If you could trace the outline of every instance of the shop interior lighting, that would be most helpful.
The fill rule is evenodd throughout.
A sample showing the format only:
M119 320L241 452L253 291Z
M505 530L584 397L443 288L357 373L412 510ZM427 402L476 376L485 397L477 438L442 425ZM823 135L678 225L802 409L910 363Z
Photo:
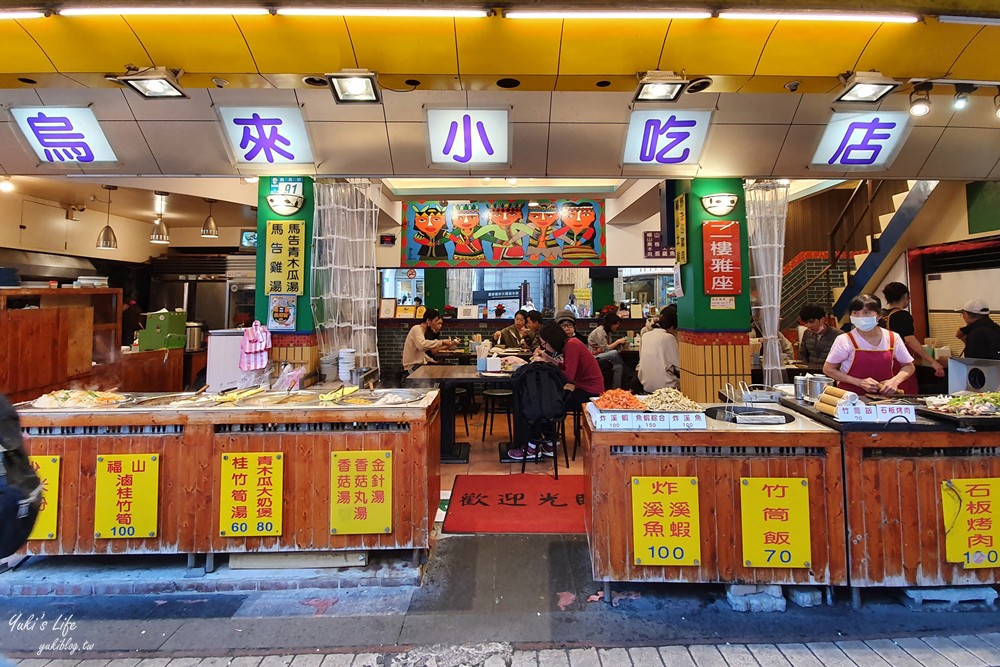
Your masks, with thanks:
M43 18L46 16L44 12L28 11L0 11L0 20L22 20L38 18Z
M515 187L518 185L518 178L514 177L509 177L505 178L506 183L510 186Z
M150 68L140 70L133 67L129 67L126 74L118 76L112 76L108 78L131 88L146 99L172 99L188 97L177 81L177 77L180 76L180 70L171 71L164 67Z
M933 88L933 84L929 82L922 82L915 86L909 97L910 101L909 113L913 116L919 117L926 116L929 112L931 107L930 92Z
M641 10L634 11L598 10L591 11L557 10L510 10L503 13L504 18L517 19L589 19L606 20L625 19L707 19L712 17L712 13L706 10L696 9L677 9L673 10L647 11Z
M876 23L894 23L911 24L919 21L919 16L908 14L893 14L850 12L833 12L811 11L780 12L744 10L719 11L718 17L724 19L751 20L783 21L863 22Z
M844 88L834 102L863 103L873 104L880 101L900 86L899 82L883 76L878 72L856 72L847 79Z
M940 23L953 24L981 25L984 26L1000 26L1000 18L975 16L939 15L937 18Z
M377 104L381 102L381 96L376 81L376 75L369 70L347 69L336 73L324 75L330 85L336 104Z
M13 192L15 189L15 185L12 180L10 176L3 176L0 180L0 192L7 193Z
M676 102L685 89L687 82L683 77L676 76L673 72L651 71L641 78L632 102Z
M105 16L132 15L139 16L143 15L154 16L200 16L261 15L269 15L269 10L264 7L187 7L165 6L135 6L131 7L76 7L59 10L59 16Z
M955 84L956 91L953 99L952 108L957 111L963 110L968 107L969 101L969 96L975 89L975 85L964 83Z
M169 231L162 217L157 217L154 221L150 237L150 242L154 244L165 245L170 243Z
M162 217L166 212L166 204L169 193L161 191L154 191L154 214L158 217Z
M102 188L108 191L107 210L107 217L106 224L100 232L96 244L96 248L103 250L115 250L118 246L116 236L110 224L110 214L112 195L112 191L117 190L117 186L109 185L102 185Z
M208 216L203 223L200 234L201 238L209 238L214 239L219 237L219 234L216 222L212 214L212 207L216 200L207 198L205 200L209 205L209 212Z
M486 9L434 8L398 7L280 7L275 10L278 15L297 16L323 16L368 17L445 18L486 18L492 13Z

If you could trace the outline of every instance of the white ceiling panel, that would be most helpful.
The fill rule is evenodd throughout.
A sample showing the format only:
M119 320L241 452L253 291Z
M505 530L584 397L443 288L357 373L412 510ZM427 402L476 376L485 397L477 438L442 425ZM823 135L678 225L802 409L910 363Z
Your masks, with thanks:
M496 170L476 170L475 175L512 175L519 177L543 176L546 172L549 125L545 123L513 123L511 127L512 141L511 152L512 164L510 169Z
M473 108L502 108L507 106L511 107L510 119L511 123L547 123L549 119L552 93L528 91L521 92L507 91L468 91L468 105Z
M728 93L719 96L718 109L713 118L713 125L724 124L749 125L747 124L787 125L791 123L797 109L800 96L785 94L742 94Z
M308 124L318 174L337 176L379 176L392 174L392 164L389 158L389 143L384 122L323 123L312 122Z
M622 172L624 176L637 178L648 179L692 178L698 175L699 165L675 166L663 165L654 167L637 165L624 165Z
M1000 160L991 172L988 180L995 181L1000 181Z
M633 98L633 93L581 92L554 92L552 98L551 123L627 123L630 112L629 106Z
M951 108L951 99L938 96L932 96L931 110L925 117L911 117L914 126L944 127L950 124L955 113ZM910 106L908 95L889 95L879 106L879 111L908 111Z
M137 175L159 175L161 172L137 124L133 119L126 121L102 121L101 126L119 161L122 165L114 170L99 166L91 167L83 166L84 173L106 174L110 172Z
M591 177L616 177L621 175L624 142L627 128L627 124L582 124L560 123L551 125L548 146L547 176L554 177L593 176Z
M842 176L841 172L811 171L809 165L824 130L824 125L792 125L789 130L781 146L780 152L773 168L773 176L780 178L795 178L795 177L828 179Z
M1000 156L1000 143L997 139L997 130L964 128L946 128L924 166L919 173L920 178L929 179L954 179L958 178L985 179L995 167Z
M831 96L811 94L813 95L789 95L793 97L797 97L799 101L792 121L798 125L825 125L831 118L833 111Z
M42 88L37 91L45 106L90 107L98 120L102 122L111 121L133 120L134 118L121 89L52 89Z
M211 98L217 106L298 106L298 102L295 96L295 90L264 89L242 89L230 88L228 89L213 89L208 91Z
M705 177L770 177L789 128L783 125L713 125L709 132L701 161L701 167L697 175Z
M424 122L426 118L424 106L451 108L467 108L467 93L463 91L416 91L401 93L383 90L383 105L385 112L385 117L388 122Z
M384 122L385 114L383 106L379 104L336 104L330 89L305 89L296 91L297 98L303 109L303 116L308 121L331 122Z
M125 98L136 120L143 121L202 121L217 120L218 116L212 106L213 101L207 89L187 89L188 99L148 100L134 93L129 93Z
M40 98L36 89L0 89L0 107L6 109L14 107L26 107L37 106L43 103Z
M1000 121L996 114L996 106L994 102L994 95L998 92L998 88L991 88L988 96L974 94L969 97L969 103L967 108L961 111L954 111L948 124L950 128L958 127L996 129L1000 129Z
M178 122L156 121L146 121L139 124L143 134L163 174L174 175L233 175L237 173L233 166L224 144L224 138L218 122L196 121Z
M921 170L944 131L944 128L936 127L918 127L913 127L907 139L893 163L888 170L871 174L867 177L878 179L883 178L911 178Z
M0 164L6 174L21 174L25 175L48 174L62 175L69 174L80 174L81 170L76 165L56 166L45 163L40 163L34 153L20 134L20 132L13 122L1 122L0 127Z
M431 174L442 175L467 176L471 173L469 169L446 169L429 167L429 157L428 138L426 124L422 122L389 122L387 126L391 151L393 174L397 176L426 176Z

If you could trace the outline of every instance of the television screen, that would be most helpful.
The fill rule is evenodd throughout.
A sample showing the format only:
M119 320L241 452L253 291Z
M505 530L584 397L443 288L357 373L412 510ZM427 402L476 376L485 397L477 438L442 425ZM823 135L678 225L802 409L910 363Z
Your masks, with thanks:
M245 229L241 230L240 243L241 248L252 249L257 249L257 229Z

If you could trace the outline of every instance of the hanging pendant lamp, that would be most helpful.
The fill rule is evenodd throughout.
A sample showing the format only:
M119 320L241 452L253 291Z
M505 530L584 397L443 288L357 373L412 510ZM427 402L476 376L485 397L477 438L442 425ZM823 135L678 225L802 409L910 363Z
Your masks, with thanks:
M156 244L169 244L170 242L169 232L166 224L161 217L157 217L154 222L150 237L150 242Z
M201 237L215 239L219 237L217 225L212 214L212 206L216 200L207 198L203 199L209 204L209 214L203 224L201 231Z
M115 250L118 246L117 239L113 229L110 224L110 209L111 205L112 191L117 190L117 186L109 185L102 185L102 188L108 191L108 201L107 220L106 224L100 232L96 244L96 249L107 250Z

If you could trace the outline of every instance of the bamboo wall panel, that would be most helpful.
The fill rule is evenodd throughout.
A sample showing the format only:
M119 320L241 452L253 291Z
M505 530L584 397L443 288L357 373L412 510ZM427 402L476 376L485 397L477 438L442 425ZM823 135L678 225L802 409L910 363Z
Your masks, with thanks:
M692 431L686 432L594 432L588 418L583 432L586 449L585 471L588 487L585 524L590 544L593 574L596 580L658 582L844 585L848 583L843 502L843 476L840 437L837 433L789 433ZM811 566L807 569L746 568L742 554L740 477L805 477L810 485ZM642 566L634 564L630 481L633 476L692 476L698 478L702 565L688 567ZM647 447L642 453L614 453L612 447Z
M956 478L1000 477L1000 433L925 432L921 433L845 433L847 520L851 585L856 587L978 585L1000 583L1000 568L964 569L960 563L947 563L945 555L945 529L941 503L941 482Z

